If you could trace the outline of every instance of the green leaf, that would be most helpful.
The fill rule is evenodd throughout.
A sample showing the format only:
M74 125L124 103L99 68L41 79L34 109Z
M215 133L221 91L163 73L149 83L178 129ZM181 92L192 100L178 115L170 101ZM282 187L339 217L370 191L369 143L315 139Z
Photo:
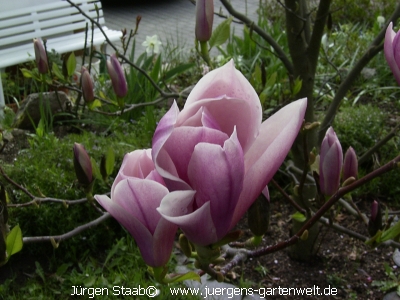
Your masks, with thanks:
M195 280L199 282L201 282L200 275L192 271L191 271L184 274L180 274L176 276L168 278L168 280L166 277L166 281L169 283L173 283L180 282L186 280Z
M193 63L190 63L186 64L182 64L166 72L164 76L164 80L167 81L180 74L194 67L196 65Z
M213 32L211 37L209 41L209 46L211 50L212 47L216 47L221 45L227 41L230 35L230 26L233 19L234 18L230 17L229 18L225 20L217 26Z
M294 213L291 217L293 219L299 222L303 222L306 221L306 217L301 213L299 212Z
M68 76L72 76L74 74L76 66L76 58L74 52L72 52L69 56L67 61L66 64Z
M267 88L272 88L276 83L277 76L277 72L275 72L271 74L268 79L265 86Z
M296 78L294 84L292 91L292 95L294 96L299 93L302 87L302 80L300 78Z
M101 179L102 177L100 171L96 162L94 158L90 157L91 162L92 166L92 173L95 178L97 178Z
M59 78L60 79L64 79L64 77L62 73L57 64L53 62L52 66L52 70L53 74Z
M400 221L398 221L395 225L391 227L387 230L382 233L380 242L384 242L388 240L393 239L399 235L400 235Z
M97 99L95 99L95 100L91 102L87 102L87 106L88 106L90 110L94 110L95 108L100 107L102 106L101 101Z
M153 80L157 82L158 81L161 69L161 55L159 55L155 63L152 71L150 75Z
M70 265L71 264L65 263L63 264L57 268L56 274L59 276L61 276L65 274L65 273L68 269Z
M7 255L8 257L18 252L22 249L23 245L22 236L22 232L19 226L20 225L16 225L9 233L7 236L6 243L6 249Z
M113 149L110 147L107 152L106 157L106 172L108 176L111 175L114 169L115 161L115 155Z
M32 78L33 76L33 75L32 71L29 70L25 68L21 68L20 70L25 78Z

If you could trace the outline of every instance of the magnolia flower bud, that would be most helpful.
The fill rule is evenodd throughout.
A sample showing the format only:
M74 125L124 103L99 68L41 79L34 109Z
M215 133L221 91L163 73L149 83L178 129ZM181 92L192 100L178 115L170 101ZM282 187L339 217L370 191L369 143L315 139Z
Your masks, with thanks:
M327 196L331 196L339 189L340 183L340 176L342 168L343 161L343 157L342 148L340 143L332 127L330 127L327 131L326 135L322 142L320 152L320 166L319 164L320 189L322 194Z
M374 200L371 206L371 213L368 225L368 231L371 237L376 235L377 231L382 229L382 215L379 203L375 200Z
M36 63L39 73L44 74L48 72L48 66L47 55L44 47L41 40L39 39L33 39L35 55Z
M195 31L196 39L201 42L205 42L209 40L212 34L212 30L214 13L214 5L213 0L197 0L196 7L196 22Z
M350 146L346 153L344 158L343 169L343 181L345 181L349 178L352 177L357 178L358 172L358 162L356 154L353 148L351 147Z
M114 91L118 97L124 97L127 93L128 89L127 88L127 83L125 77L124 71L119 62L117 58L116 54L112 54L107 62L107 67L112 83L112 84Z
M73 148L74 156L74 167L78 182L84 186L88 186L93 181L92 166L90 158L88 154L83 145L79 144L80 143L75 143Z
M94 93L94 86L93 81L90 75L88 70L84 67L82 67L81 73L82 83L82 87L83 97L86 103L87 102L92 102L94 99L95 98Z
M390 68L395 77L399 85L400 83L400 54L398 50L398 48L400 41L400 37L399 32L396 33L393 29L393 24L391 21L386 31L385 39L384 44L384 51L385 57Z

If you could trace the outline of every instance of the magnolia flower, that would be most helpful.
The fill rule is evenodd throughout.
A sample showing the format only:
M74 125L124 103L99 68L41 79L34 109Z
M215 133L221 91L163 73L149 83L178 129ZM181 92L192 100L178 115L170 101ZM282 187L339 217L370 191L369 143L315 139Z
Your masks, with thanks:
M153 161L151 159L151 149L145 150L137 150L125 155L121 168L112 186L111 193L111 198L104 195L95 195L95 198L117 221L123 225L134 238L140 250L142 256L147 265L154 267L160 267L165 265L168 261L171 254L177 226L162 218L156 209L160 204L162 198L166 196L169 192L162 179L155 170Z
M262 110L258 96L254 89L242 74L235 68L232 60L224 66L210 72L199 81L190 94L181 112L175 103L160 121L153 138L153 150L152 154L156 169L163 179L170 192L164 197L158 210L164 218L178 225L190 241L198 245L205 246L216 242L225 236L236 224L254 201L264 189L284 160L302 124L307 104L306 99L296 101L288 105L262 123Z
M327 196L331 196L339 189L340 183L340 176L342 168L343 162L343 157L342 148L340 143L332 127L330 127L327 131L325 136L322 142L320 152L319 174L320 182L320 189L322 194Z
M393 30L393 25L391 21L386 31L385 39L384 44L384 51L385 57L390 68L395 77L399 85L400 83L400 36L398 31L397 35Z
M74 165L75 172L79 183L85 186L88 186L93 181L93 177L92 166L90 158L86 150L83 145L78 143L74 143L73 149L74 157L73 161Z
M342 169L343 175L343 181L351 177L357 178L358 172L358 160L355 152L353 148L349 147L345 154L343 165L343 171Z
M160 46L162 43L158 40L158 36L156 35L152 35L154 36L146 36L146 42L145 40L142 44L142 46L146 47L146 53L149 55L154 54L152 53L156 54L160 52Z
M85 67L82 67L81 71L82 89L83 97L86 102L92 102L94 99L94 86L93 81L89 72Z
M39 39L35 39L33 40L34 46L35 58L37 67L39 72L39 73L44 74L48 72L48 66L47 55L44 47L41 40Z
M213 21L214 13L214 0L197 0L196 5L196 20L195 31L196 39L201 42L207 42L211 38L212 32Z
M109 60L107 60L107 67L112 83L113 89L117 96L122 98L126 95L128 90L126 81L124 71L117 58L116 54L111 54Z

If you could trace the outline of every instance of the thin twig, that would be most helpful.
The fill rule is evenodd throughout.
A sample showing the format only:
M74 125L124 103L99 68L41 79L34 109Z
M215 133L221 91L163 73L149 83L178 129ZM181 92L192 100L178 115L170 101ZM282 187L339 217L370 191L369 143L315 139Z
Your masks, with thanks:
M306 214L306 210L303 208L288 195L279 185L273 178L271 181L271 182L278 190L282 195L295 209L304 214Z
M61 235L54 236L50 236L28 237L24 237L23 239L23 244L50 241L54 240L57 244L58 243L65 240L70 238L86 230L98 225L107 219L111 217L111 215L107 212L100 217L90 222L83 225L79 226L72 230L68 232Z

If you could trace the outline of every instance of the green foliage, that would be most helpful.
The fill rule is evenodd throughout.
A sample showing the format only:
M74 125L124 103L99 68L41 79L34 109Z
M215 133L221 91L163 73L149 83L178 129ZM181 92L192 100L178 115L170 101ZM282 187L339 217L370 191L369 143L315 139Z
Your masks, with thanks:
M357 106L342 107L336 116L335 121L333 126L340 140L343 150L346 151L351 145L354 149L359 157L361 155L368 150L387 133L385 126L386 115L382 110L377 107L370 105L359 105Z
M378 281L374 281L372 282L372 286L374 286L379 287L381 291L386 291L384 292L394 289L396 289L398 295L400 295L400 278L394 274L393 270L392 269L389 265L385 263L384 268L385 266L385 273L389 278L386 280Z
M371 24L375 21L377 16L380 15L385 16L387 19L391 15L395 8L397 1L393 0L381 1L359 0L355 1L343 0L336 0L338 1L333 1L331 10L336 13L332 13L333 23L341 23L345 22L352 23L366 23Z
M73 285L77 288L103 288L104 294L95 296L96 299L112 299L131 298L127 296L122 297L121 291L121 287L128 288L133 288L154 286L161 292L156 299L198 299L193 296L186 296L172 295L169 291L169 287L184 287L180 284L160 285L152 280L147 271L147 267L144 263L134 241L130 235L126 234L110 245L110 249L92 252L92 255L84 254L80 254L80 259L74 263L68 262L60 263L54 268L50 268L43 263L36 261L32 262L35 271L27 278L26 282L22 285L18 282L10 280L6 280L0 287L0 298L4 298L12 300L21 299L21 295L29 295L29 299L70 299L73 289ZM86 294L85 300L88 298L88 294ZM104 292L108 290L108 295ZM171 268L170 272L174 272Z
M386 135L391 130L387 123L387 113L380 108L370 105L345 106L338 112L333 126L339 138L344 152L352 145L359 157L362 155ZM360 188L357 192L363 194L367 193L370 194L372 190L375 197L383 197L386 199L396 199L400 189L398 183L400 179L400 174L397 169L380 177L376 178L368 184ZM400 141L396 136L382 147L363 165L359 169L359 177L363 176L379 166L384 164L398 155L398 150Z

